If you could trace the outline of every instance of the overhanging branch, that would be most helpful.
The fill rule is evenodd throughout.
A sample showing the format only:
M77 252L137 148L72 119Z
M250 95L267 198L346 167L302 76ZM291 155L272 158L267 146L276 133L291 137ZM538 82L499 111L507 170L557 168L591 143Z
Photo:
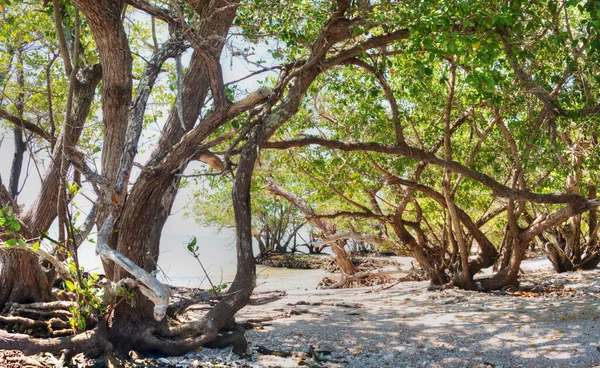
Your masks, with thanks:
M473 170L455 161L442 159L430 152L404 144L400 145L395 145L381 144L374 142L345 142L325 139L317 137L309 137L305 138L293 140L273 142L265 142L262 148L279 149L286 149L294 147L302 147L312 145L317 145L333 149L338 149L342 151L352 151L373 152L397 155L420 160L424 162L434 164L451 170L473 180L482 184L492 190L495 195L499 197L525 200L536 203L582 203L587 202L585 198L576 194L543 194L535 193L525 190L511 188L504 185L487 175Z
M35 134L40 137L45 139L49 141L54 138L47 132L34 123L27 120L23 119L11 114L7 111L1 108L0 109L0 118L4 119L9 122L16 126L23 128Z

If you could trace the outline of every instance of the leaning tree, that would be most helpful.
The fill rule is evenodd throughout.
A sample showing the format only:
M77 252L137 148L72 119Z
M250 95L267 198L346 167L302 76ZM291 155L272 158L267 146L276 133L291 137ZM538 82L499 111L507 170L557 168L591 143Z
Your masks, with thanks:
M109 313L96 316L96 325L90 333L44 339L0 331L0 347L28 352L72 350L90 353L115 348L179 354L210 342L248 300L256 282L252 246L250 192L253 171L261 147L302 105L304 96L318 76L354 58L406 39L409 33L402 18L395 15L393 7L385 8L391 20L380 19L379 11L368 2L339 1L318 3L266 1L190 0L185 2L84 0L70 1L54 0L29 3L16 2L2 10L2 56L11 70L2 73L3 97L0 118L9 123L18 138L9 188L0 185L0 199L4 206L2 235L9 245L43 237L54 222L59 226L56 257L44 253L35 244L32 248L55 267L76 291L88 285L77 264L77 248L93 227L97 227L96 250L103 262L108 281L106 288L118 293L128 286L127 301L109 304ZM165 317L169 304L169 289L153 277L159 253L159 240L186 166L193 160L201 160L233 173L232 204L235 216L237 263L236 278L220 301L198 321L182 324ZM226 44L243 57L250 53L242 48L266 38L281 45L270 49L282 64L271 69L279 75L254 92L242 93L225 84L220 59ZM31 208L19 208L18 184L25 150L33 157L43 151L49 158L39 193ZM142 133L157 122L159 112L148 107L155 101L173 104L146 163L137 162ZM81 226L71 213L71 203L78 188L88 188L94 206ZM210 149L227 141L229 145L221 168ZM237 42L227 42L232 33L245 38L241 51L235 49ZM167 71L172 77L170 90L160 83L161 73ZM68 269L61 261L73 257L76 265ZM31 302L17 295L6 302ZM186 69L181 62L189 57Z

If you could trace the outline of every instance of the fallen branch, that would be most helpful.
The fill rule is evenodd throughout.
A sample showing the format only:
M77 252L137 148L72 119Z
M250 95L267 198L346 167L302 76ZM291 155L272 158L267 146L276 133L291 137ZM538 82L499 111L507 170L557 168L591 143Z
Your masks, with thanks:
M329 306L347 308L363 308L363 304L354 303L356 304L340 303L333 303L319 302L315 302L299 301L295 303L289 303L286 305L293 306L305 305L312 306Z
M174 303L170 304L167 310L167 315L171 317L175 317L183 313L187 309L193 310L202 309L195 305L201 302L204 303L210 303L210 294L204 291L195 295L190 298L184 298ZM207 304L209 309L213 307Z
M259 354L277 356L285 358L294 357L304 359L313 359L317 363L331 362L340 363L345 363L346 361L342 360L334 359L323 356L326 355L330 355L331 351L315 350L313 346L309 344L308 352L298 351L276 350L270 349L260 345L255 349Z
M299 315L313 313L306 309L294 309L283 313L271 316L261 317L248 319L246 322L249 323L258 323L269 322L277 319L288 318Z

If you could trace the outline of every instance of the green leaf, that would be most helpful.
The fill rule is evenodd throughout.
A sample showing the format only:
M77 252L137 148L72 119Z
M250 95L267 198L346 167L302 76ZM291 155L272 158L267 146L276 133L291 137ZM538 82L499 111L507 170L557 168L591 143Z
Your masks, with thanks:
M12 230L16 232L20 230L21 230L21 225L18 221L14 221L14 220L10 222L10 226Z
M197 243L197 238L195 237L193 237L187 245L187 250L192 253L193 253L198 250Z
M75 284L71 281L69 280L65 280L65 285L69 291L74 291L76 287L75 288Z
M68 187L70 193L74 195L78 193L79 187L77 183L74 183Z

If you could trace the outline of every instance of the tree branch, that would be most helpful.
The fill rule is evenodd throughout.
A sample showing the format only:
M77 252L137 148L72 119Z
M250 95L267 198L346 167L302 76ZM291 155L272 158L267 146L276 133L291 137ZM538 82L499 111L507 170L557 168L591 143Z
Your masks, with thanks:
M351 58L346 61L346 63L356 65L366 70L372 74L376 77L387 98L391 108L392 112L392 121L395 131L396 143L399 144L405 143L405 140L400 119L400 113L396 99L391 88L387 82L383 73L378 71L373 67L365 62L359 59L355 58Z
M126 138L120 160L119 167L119 173L115 185L115 189L116 193L122 194L123 189L126 188L129 176L137 149L142 130L146 105L153 87L160 72L163 64L166 60L179 54L184 46L182 39L173 39L164 43L153 56L144 70L143 74L139 82L136 96L132 103L132 107L130 115L130 119L127 127Z
M338 240L352 239L369 243L374 244L384 244L389 243L381 237L372 235L371 234L352 232L354 231L344 232L336 233L330 236L323 237L321 241L312 245L317 248L322 248L325 246Z
M127 0L127 3L135 8L145 12L150 15L165 22L171 26L179 26L179 22L174 18L170 15L168 10L152 5L147 2L143 0Z
M535 193L525 190L514 189L504 185L487 175L470 169L455 161L447 160L438 157L432 153L405 144L401 145L393 145L381 144L374 142L345 142L325 139L317 137L308 137L306 138L293 140L273 142L265 142L262 147L272 149L286 149L294 147L302 147L312 145L318 145L333 149L338 149L344 151L352 151L373 152L404 156L404 157L417 159L425 162L434 164L451 170L482 184L492 190L494 195L505 198L521 199L537 203L584 203L586 200L583 196L575 194L543 194Z
M108 246L109 237L112 233L115 222L115 218L110 214L106 219L98 232L96 249L96 253L101 257L103 261L111 261L118 265L147 287L140 285L140 291L154 303L154 316L155 320L159 321L163 319L167 310L170 294L170 289L134 263L128 258Z
M23 119L11 114L7 111L1 108L0 109L0 117L6 120L14 125L25 129L29 131L46 140L51 141L53 138L49 133L45 131L37 125L27 120Z
M565 115L564 110L558 106L556 102L544 88L536 83L534 81L527 73L518 62L517 58L512 49L512 45L508 41L505 34L501 34L503 47L509 62L516 76L527 89L527 92L532 94L538 98L541 101L551 114L559 116Z

